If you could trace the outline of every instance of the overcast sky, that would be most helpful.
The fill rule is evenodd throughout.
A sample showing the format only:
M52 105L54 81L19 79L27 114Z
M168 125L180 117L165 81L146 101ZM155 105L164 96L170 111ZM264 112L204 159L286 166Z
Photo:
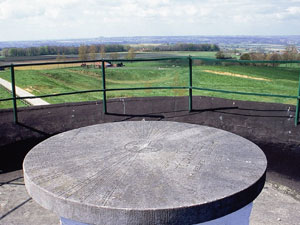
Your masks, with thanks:
M77 38L84 38L104 36L109 37L115 36L190 35L300 35L300 0L0 0L0 41L52 39Z

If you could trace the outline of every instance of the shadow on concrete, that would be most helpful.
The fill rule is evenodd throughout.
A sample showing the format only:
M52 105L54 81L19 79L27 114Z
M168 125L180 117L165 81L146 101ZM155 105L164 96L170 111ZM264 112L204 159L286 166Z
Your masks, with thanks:
M120 123L121 121L125 121L135 118L152 118L161 120L165 118L165 116L164 115L148 114L140 114L142 115L136 114L126 114L116 113L112 113L108 112L106 115L116 116L123 117L129 117L121 120L120 119Z
M32 131L40 134L46 136L44 137L49 137L52 136L48 133L42 131L33 127L20 122L17 122L17 125L21 126Z
M268 170L273 171L294 181L300 181L300 126L295 127L294 122L295 106L282 104L257 102L235 101L226 99L214 98L199 96L193 96L193 111L188 111L188 97L156 97L112 99L108 100L107 106L108 114L103 114L101 101L73 103L60 104L47 106L27 107L18 109L19 124L13 124L13 114L12 110L0 110L0 173L4 173L15 170L22 169L22 163L25 156L30 149L40 142L53 135L76 128L97 124L111 122L117 122L135 120L164 120L182 122L210 126L225 130L234 133L250 140L260 146L265 153L268 159Z
M212 110L210 111L222 112L223 114L234 115L242 116L247 117L252 117L269 118L293 118L293 115L292 117L288 116L271 115L260 115L241 113L228 112L224 112L223 109L214 109L216 110ZM260 110L262 111L256 111L259 112L281 112L279 111L273 111L267 110L269 111L265 110L267 111L263 110ZM242 109L238 108L238 110L245 110L247 109ZM248 112L250 111L248 110L247 110Z
M0 152L0 174L22 169L22 167L23 161L27 153L36 145L45 139L46 138L38 139L33 139L33 138L29 140L25 140L10 144L2 148Z
M4 185L8 185L6 184L11 185L26 185L23 183L13 183L13 182L23 178L23 176L19 177L18 177L5 182L0 182L0 186Z
M12 209L10 210L6 213L0 217L0 221L5 218L5 217L9 215L16 210L24 205L31 200L33 199L31 198L29 198L23 202Z
M274 113L286 112L286 110L270 110L264 109L266 110L253 109L237 107L219 107L217 108L196 109L192 109L191 113L196 112L222 112L223 114L234 115L250 117L260 117L279 118L293 118L293 115L292 117L290 116L274 115ZM229 110L236 110L233 112L225 112ZM294 110L289 110L292 112L294 112ZM263 112L263 116L262 114Z

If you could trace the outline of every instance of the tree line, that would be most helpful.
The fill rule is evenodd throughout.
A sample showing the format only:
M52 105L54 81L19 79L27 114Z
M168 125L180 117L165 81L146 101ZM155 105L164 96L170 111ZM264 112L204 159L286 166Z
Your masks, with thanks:
M6 57L28 56L52 55L78 55L81 45L80 47L68 46L43 46L39 47L19 48L6 48L2 49L2 55ZM105 48L105 52L126 52L131 47L124 45L114 44L111 44L107 45L96 45L86 46L87 48L91 48L91 47L96 49L96 51L100 51L101 48Z
M243 60L244 60L265 61L289 61L300 61L300 55L296 46L287 46L285 50L280 54L275 52L269 53L245 53L241 55L240 59Z
M183 43L177 43L179 44L165 45L160 45L151 47L147 47L149 48L153 51L220 51L220 49L218 45L214 44L201 44Z
M253 65L259 65L276 66L280 65L275 61L300 61L300 54L296 46L287 46L284 51L280 53L276 52L262 53L254 52L245 53L241 54L240 59L241 60L262 61L274 61L274 63L269 63L265 64L261 63L250 63ZM216 54L216 58L219 59L235 59L237 58L232 58L231 54L225 53L222 51L218 51Z
M132 47L128 45L115 44L95 45L82 45L78 47L72 46L43 46L39 47L17 48L6 48L2 49L2 55L6 57L30 56L53 55L82 55L82 52L94 52L92 53L103 52L113 53L120 52L127 52L133 49L136 51L219 51L220 49L218 45L212 44L185 44L180 44L161 45L155 46L143 46L143 45Z

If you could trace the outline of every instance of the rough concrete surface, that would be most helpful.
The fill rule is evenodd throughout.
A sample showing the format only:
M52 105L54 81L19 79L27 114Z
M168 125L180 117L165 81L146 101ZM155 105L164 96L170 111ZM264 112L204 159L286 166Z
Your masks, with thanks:
M21 170L0 175L0 225L59 225L59 220L58 216L40 206L32 200L30 198L26 191L23 180L23 173ZM300 225L300 201L285 193L284 194L285 187L279 184L275 184L271 181L267 180L264 189L257 199L255 200L250 220L250 225Z
M19 124L13 124L13 113L11 109L5 110L0 110L0 182L9 181L12 174L17 173L21 174L22 163L25 156L30 149L43 140L55 134L80 127L107 122L146 120L164 120L190 123L210 126L229 131L244 137L257 144L266 154L268 161L267 181L266 187L255 202L252 216L251 225L281 225L299 225L300 199L300 126L294 127L295 106L271 103L250 102L198 96L193 96L194 111L188 112L188 97L161 97L112 99L108 101L108 114L104 115L102 111L102 102L98 101L18 108ZM30 201L26 202L16 210L12 210L30 197L26 195L25 186L9 184L0 184L0 224L36 225L59 224L59 219L48 211L44 210ZM19 189L20 193L13 195L9 188ZM23 215L26 211L30 214L27 218Z
M92 224L121 225L125 224L138 225L187 225L196 224L212 220L229 214L251 203L261 191L265 181L265 173L267 165L266 157L259 147L247 140L237 135L219 129L192 124L166 121L128 121L124 122L100 124L81 128L59 134L48 139L34 147L25 157L23 167L26 187L32 198L46 208L51 209L60 216L85 223Z

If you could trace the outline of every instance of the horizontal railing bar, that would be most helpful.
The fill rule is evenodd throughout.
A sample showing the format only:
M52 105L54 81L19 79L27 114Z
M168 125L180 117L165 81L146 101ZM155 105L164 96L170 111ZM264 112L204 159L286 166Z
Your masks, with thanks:
M228 59L219 59L209 58L195 57L191 57L192 59L197 60L209 61L218 62L226 62L239 63L243 63L247 64L252 63L261 63L278 64L296 63L300 63L300 61L296 60L298 61L287 60L289 61L279 60L279 61L261 60L246 60Z
M0 102L5 101L10 101L14 99L12 98L6 98L4 99L0 99Z
M42 95L34 96L30 96L16 97L17 100L30 99L42 98L59 96L68 95L79 94L97 92L102 92L105 90L101 89L95 89L93 90L86 90L82 91L70 92L54 94ZM155 89L188 89L188 87L142 87L140 88L127 88L109 89L104 89L107 91L115 91L132 90L136 90ZM0 101L10 101L14 99L12 98L8 98L4 99L0 99Z
M231 94L250 95L255 96L276 97L283 98L300 99L300 96L277 95L273 94L254 93L248 92L226 91L228 90L213 89L205 88L192 87L192 89L206 91L217 92ZM79 94L97 92L102 92L105 90L101 89L95 89L93 90L87 90L72 92L61 93L55 94L42 95L36 96L32 96L16 97L17 100L29 99L42 98L59 96L68 95ZM190 88L185 86L181 86L171 87L165 86L163 87L146 87L126 88L114 88L110 89L110 88L106 89L106 91L114 91L135 90L146 90L153 89L151 90L163 89L167 90L168 89L188 89ZM7 98L5 99L0 99L0 103L2 101L10 101L14 99L12 98Z
M135 88L120 88L110 89L106 89L106 91L116 91L131 90L141 90L154 89L152 90L159 89L167 89L165 90L170 89L187 89L190 87L139 87Z
M231 91L215 89L203 88L193 87L193 89L198 90L207 91L216 92L232 94L248 95L257 96L274 97L287 98L296 99L300 97L298 96L292 96L284 95L268 94L259 93L243 92Z
M0 68L10 68L11 66L12 65L15 67L33 66L50 65L70 64L85 63L92 63L105 61L106 62L133 62L152 61L159 61L174 60L178 60L187 59L187 57L170 57L168 58L149 58L131 59L108 59L90 60L83 60L85 61L80 60L72 61L54 62L50 62L32 63L12 64L11 64L7 65L0 66Z
M11 64L15 67L37 66L46 65L56 65L65 64L86 63L92 63L105 61L106 62L136 62L157 61L178 60L183 60L189 58L189 56L183 56L179 57L174 57L154 58L150 58L128 59L110 59L88 60L78 60L74 61L52 62L30 63L15 64ZM290 64L299 63L300 65L300 61L266 61L250 60L246 60L224 59L205 58L201 57L192 57L191 55L190 59L197 60L216 62L222 62L241 63L245 64L254 63L259 63L264 64L262 63L275 64ZM0 66L0 68L8 68L12 66L10 65L2 65L4 66Z
M189 57L182 56L180 57L171 57L155 58L146 58L130 59L113 59L115 60L107 59L106 61L106 59L103 61L118 62L135 62L152 61L159 61L176 60L184 60L188 58Z
M98 92L102 92L104 90L100 89L96 89L94 90L86 90L82 91L70 92L54 94L43 95L35 96L30 96L16 97L16 99L21 99L19 100L25 99L29 99L42 98L51 97L67 95L81 94L86 93Z

